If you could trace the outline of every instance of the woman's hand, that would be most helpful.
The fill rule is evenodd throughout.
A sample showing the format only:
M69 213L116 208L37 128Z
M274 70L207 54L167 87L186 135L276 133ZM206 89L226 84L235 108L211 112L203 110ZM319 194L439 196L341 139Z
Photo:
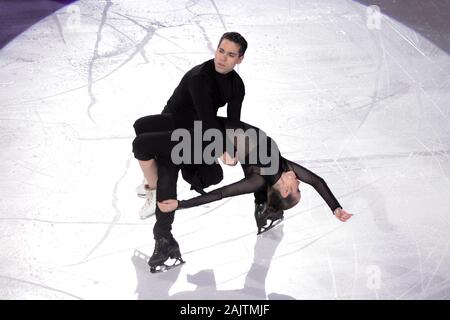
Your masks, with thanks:
M338 219L343 222L345 222L353 216L354 215L347 212L341 208L337 208L334 212L334 214L336 217Z
M225 165L234 166L237 164L238 160L237 155L237 151L236 153L236 157L232 157L226 152L224 152L222 156L220 158L221 160Z
M175 199L169 199L161 202L157 202L157 204L161 212L167 213L175 211L178 207L178 201Z

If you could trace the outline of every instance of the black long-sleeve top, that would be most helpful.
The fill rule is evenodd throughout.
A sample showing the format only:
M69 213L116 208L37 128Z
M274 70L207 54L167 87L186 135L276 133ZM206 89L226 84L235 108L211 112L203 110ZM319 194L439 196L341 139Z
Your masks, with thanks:
M240 76L233 70L226 74L219 73L215 70L213 58L193 68L186 73L168 101L162 113L172 113L180 127L191 127L194 120L202 120L203 131L210 128L223 129L216 117L219 108L227 104L227 117L231 120L236 121L240 121L241 108L245 93L245 89L244 84Z
M228 197L255 192L265 185L274 185L278 180L283 172L288 171L293 171L296 175L297 179L314 187L328 205L333 212L336 208L341 207L324 180L320 177L307 169L296 163L288 160L282 157L275 141L269 137L263 130L240 121L232 121L228 119L220 118L218 120L226 130L226 134L228 141L232 141L234 150L233 152L237 150L237 155L245 174L245 178L237 182L212 191L206 194L187 200L183 200L179 201L178 209L188 208L215 201ZM270 172L266 170L273 164L274 160L278 160L278 167L276 167ZM270 162L267 162L263 157L270 154ZM265 146L267 154L260 149Z
M260 168L255 165L247 165L242 167L246 174L245 178L237 182L217 189L200 196L195 197L188 200L181 200L178 204L178 209L184 209L223 199L224 198L255 192L269 182L260 173ZM296 175L297 179L312 186L317 191L327 204L332 211L340 207L342 208L324 180L316 174L296 163L281 157L280 165L281 171L293 171Z

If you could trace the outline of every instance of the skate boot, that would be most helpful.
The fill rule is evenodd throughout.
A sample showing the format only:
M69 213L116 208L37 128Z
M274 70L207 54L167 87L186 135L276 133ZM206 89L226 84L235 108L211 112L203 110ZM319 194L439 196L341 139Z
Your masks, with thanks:
M267 219L270 220L271 220L271 224L277 223L281 222L284 218L284 211L282 210L278 210L280 211L273 212L273 211L268 213L266 216Z
M156 240L155 244L155 248L153 254L149 260L148 264L150 267L150 272L153 273L165 272L181 264L185 263L181 257L179 246L175 239L173 238L161 238ZM176 259L172 264L166 265L165 263L169 259Z
M152 189L147 189L146 192L146 201L144 205L139 211L139 215L141 219L146 219L150 217L155 214L156 208L156 189L150 190Z
M284 212L283 210L275 211L270 211L265 208L260 214L258 220L257 215L257 211L255 208L255 216L257 223L258 228L258 232L257 235L261 234L267 231L276 226L283 221L284 217ZM270 224L268 224L268 221L270 221Z
M254 214L257 226L258 232L257 234L260 234L263 227L266 226L267 222L267 220L265 212L267 205L267 203L265 202L263 203L255 203L255 209Z
M147 194L147 190L149 189L148 185L144 179L140 185L136 187L136 193L138 197L142 198L146 198Z

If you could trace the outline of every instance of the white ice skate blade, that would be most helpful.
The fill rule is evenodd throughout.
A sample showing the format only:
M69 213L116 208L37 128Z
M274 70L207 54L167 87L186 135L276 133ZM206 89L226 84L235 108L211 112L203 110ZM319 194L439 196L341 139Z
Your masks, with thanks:
M161 273L166 272L172 269L184 264L186 262L180 258L170 259L166 260L164 264L156 266L150 266L150 272L153 273Z
M283 217L279 219L274 221L272 219L269 225L262 227L261 226L261 231L258 232L257 235L260 235L266 232L279 225L284 219L284 217Z

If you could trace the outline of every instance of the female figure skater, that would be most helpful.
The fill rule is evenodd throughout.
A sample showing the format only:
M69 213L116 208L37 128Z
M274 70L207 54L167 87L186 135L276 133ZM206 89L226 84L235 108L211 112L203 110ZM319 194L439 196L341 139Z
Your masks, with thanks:
M255 193L256 205L255 216L259 233L269 230L273 223L283 217L283 211L293 207L298 203L301 197L299 187L299 181L312 185L325 201L338 220L345 222L353 215L343 209L323 179L302 166L282 157L274 141L261 130L248 124L241 122L218 117L219 122L222 123L226 136L225 140L233 142L233 149L228 152L223 153L222 157L226 164L235 164L237 159L241 164L245 177L239 181L187 200L177 201L176 196L176 183L180 166L173 164L171 153L177 142L171 140L172 131L145 133L137 136L133 143L133 151L136 158L140 161L145 177L151 177L146 170L145 162L156 159L158 166L158 171L156 221L154 229L155 242L155 250L149 262L152 273L159 267L166 269L170 268L163 263L169 258L175 258L178 262L182 263L179 246L171 233L171 226L173 222L175 210L188 208L215 201L228 197L249 193ZM271 149L269 162L263 161L260 150L263 146L266 151ZM267 219L272 221L271 226L265 227ZM275 170L269 170L273 163L277 163ZM257 134L251 135L246 135L250 131Z

